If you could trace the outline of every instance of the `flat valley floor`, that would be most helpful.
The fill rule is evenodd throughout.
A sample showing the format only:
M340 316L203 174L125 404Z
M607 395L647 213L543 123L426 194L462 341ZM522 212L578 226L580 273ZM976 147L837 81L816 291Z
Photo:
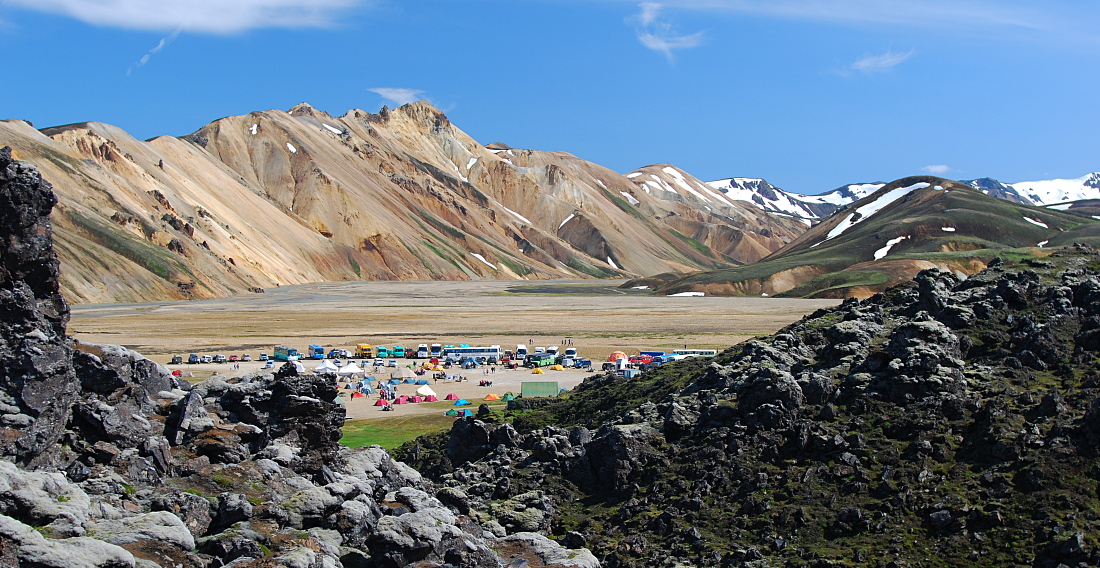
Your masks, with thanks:
M621 281L479 281L471 282L355 282L300 285L270 289L266 293L211 300L154 303L73 305L69 333L82 342L123 345L166 365L173 355L204 354L270 354L274 345L287 345L302 350L310 343L352 350L357 343L414 348L420 343L491 345L513 350L519 342L545 348L571 338L579 353L598 367L612 351L671 350L681 347L723 349L753 336L770 334L816 310L836 305L838 300L726 297L665 297L617 288ZM577 371L534 376L524 369L485 377L481 371L451 369L448 374L465 374L469 382L435 386L441 397L452 390L476 403L488 392L518 391L523 380L555 380L568 389L588 375ZM169 368L191 371L198 380L216 372L229 377L258 369L261 364L255 361L236 369L230 364L182 365ZM349 418L393 416L366 406L375 396L349 403ZM428 406L405 405L394 414L429 412ZM487 377L496 380L497 389L479 389L476 384ZM388 379L388 370L380 370L375 376Z

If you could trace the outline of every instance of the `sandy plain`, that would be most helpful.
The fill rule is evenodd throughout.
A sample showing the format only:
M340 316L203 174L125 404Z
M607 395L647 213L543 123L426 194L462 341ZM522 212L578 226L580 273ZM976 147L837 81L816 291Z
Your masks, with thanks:
M310 344L351 349L358 343L414 348L418 343L493 345L513 350L519 342L546 347L571 339L581 356L603 362L611 351L668 350L681 347L722 349L751 337L771 333L820 308L836 305L838 301L775 298L650 296L643 290L618 289L619 281L541 281L405 282L394 281L323 283L273 288L264 293L210 300L129 304L74 304L68 332L83 342L124 345L166 365L174 354L248 354L270 353L274 345L287 345L301 349ZM579 371L557 372L539 378L528 371L509 371L491 377L499 387L491 392L519 391L519 382L535 379L555 380L568 389L588 375ZM440 396L453 391L475 403L491 391L476 385L485 377L477 370L464 372L470 381L439 385ZM192 371L198 379L216 372L230 377L260 368L254 361L237 369L228 364L169 366ZM365 417L362 398L347 408L351 417ZM430 411L406 404L398 413ZM388 370L375 375L388 378Z

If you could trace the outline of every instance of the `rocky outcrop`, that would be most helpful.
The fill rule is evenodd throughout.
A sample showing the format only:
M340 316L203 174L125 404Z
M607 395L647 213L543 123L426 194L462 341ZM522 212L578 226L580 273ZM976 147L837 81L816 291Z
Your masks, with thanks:
M0 151L0 229L4 237L0 244L0 452L24 464L33 466L47 457L61 437L70 407L76 399L78 390L72 363L72 340L64 335L70 310L59 289L59 264L53 249L50 213L56 202L49 183L41 179L36 169L12 160L10 147Z
M1082 246L1012 265L1000 261L967 280L939 270L922 271L914 281L863 300L849 299L836 308L821 310L769 337L749 340L713 358L668 364L629 381L608 374L589 379L562 401L521 413L514 427L468 419L455 423L450 438L435 446L426 438L399 451L444 487L436 495L456 512L466 512L486 532L517 539L532 527L565 545L584 543L605 566L962 565L1096 565L1100 551L1089 537L1097 527L1095 482L1100 466L1100 341L1100 253ZM514 445L492 443L506 428Z

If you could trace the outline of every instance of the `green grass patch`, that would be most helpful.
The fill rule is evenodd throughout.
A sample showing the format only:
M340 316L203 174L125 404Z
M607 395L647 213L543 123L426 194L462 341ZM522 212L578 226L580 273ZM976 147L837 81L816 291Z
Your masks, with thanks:
M388 450L394 449L404 443L422 435L435 433L447 430L451 427L456 417L442 416L445 407L449 407L454 403L442 402L440 403L425 403L431 405L440 405L439 415L416 415L349 421L344 424L342 437L340 443L350 448L355 448L372 445L378 445Z

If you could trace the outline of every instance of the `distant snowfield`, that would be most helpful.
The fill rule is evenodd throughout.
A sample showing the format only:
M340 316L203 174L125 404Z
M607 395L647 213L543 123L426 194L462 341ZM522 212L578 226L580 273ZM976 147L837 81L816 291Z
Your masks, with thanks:
M705 296L705 292L682 292L681 293L671 294L667 297L701 297Z
M519 219L525 223L529 225L534 225L530 220L516 212L506 207L502 206L506 211Z
M1045 228L1050 228L1047 224L1039 220L1024 216L1023 219L1028 222L1035 225Z
M957 228L953 227L942 227L942 229L940 230L947 232L955 232Z
M495 270L497 269L496 266L489 262L481 255L477 253L469 253L474 257L486 265Z
M559 225L558 229L560 230L565 224L575 217L575 214L571 214L563 220Z
M291 143L287 142L286 145L287 149L292 153L297 153L297 149Z
M330 125L326 123L322 123L323 127L327 130L337 135L342 135L343 131L340 129Z
M825 239L815 244L811 248L815 247L842 234L852 226L866 220L887 206L915 190L929 187L930 183L920 182L909 186L894 189L880 196L873 201L857 208L855 212L850 214L829 232ZM853 221L857 214L861 217Z
M624 191L619 192L630 204L635 206L640 204L639 200L629 193Z

